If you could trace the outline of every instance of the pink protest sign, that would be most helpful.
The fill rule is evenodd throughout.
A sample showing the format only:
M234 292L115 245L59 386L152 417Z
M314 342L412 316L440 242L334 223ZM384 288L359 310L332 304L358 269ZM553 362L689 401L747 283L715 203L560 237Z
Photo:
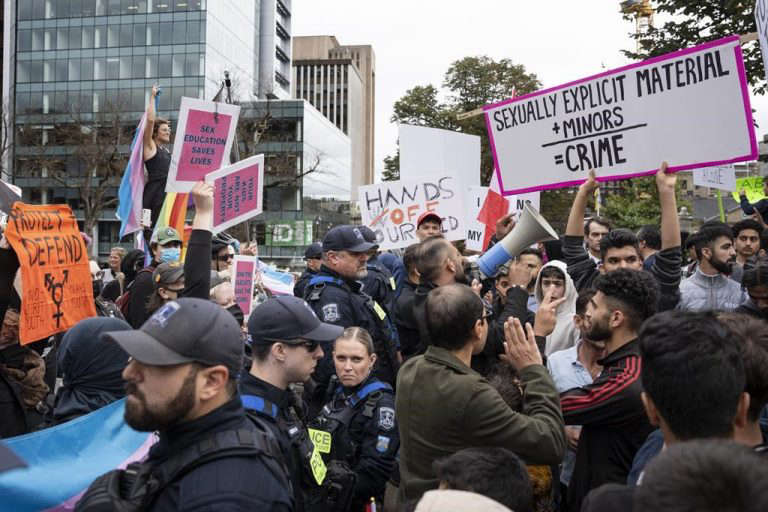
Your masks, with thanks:
M738 35L726 38L650 59L559 86L485 106L486 123L501 193L506 196L546 189L577 185L585 181L590 168L596 171L598 181L616 180L654 174L663 160L668 162L671 172L757 159L758 152L742 52Z
M256 257L252 256L246 256L236 255L233 263L232 282L236 302L247 319L250 314L253 297L254 283L255 285L254 277L257 266Z
M214 209L213 232L218 233L255 216L263 211L263 193L264 159L263 155L256 155L240 162L223 168L206 176L206 181L214 186Z
M177 133L174 142L174 149L169 170L166 191L179 192L189 192L197 181L202 181L209 174L229 163L229 156L239 115L239 106L199 100L184 97L181 103Z

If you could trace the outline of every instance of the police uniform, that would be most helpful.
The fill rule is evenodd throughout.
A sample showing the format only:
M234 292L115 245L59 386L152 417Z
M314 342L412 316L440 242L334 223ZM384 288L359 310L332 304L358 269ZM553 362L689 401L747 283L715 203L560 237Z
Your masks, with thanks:
M362 290L369 295L381 305L389 313L393 311L395 298L396 284L392 274L378 261L378 257L374 256L368 262L366 267L368 272L367 276L361 280L363 285Z
M354 326L366 329L373 339L378 360L374 373L378 378L394 387L398 367L396 330L385 309L364 291L361 282L342 276L323 264L318 274L311 279L306 291L305 299L320 319L324 322L341 326L346 328ZM329 231L323 241L323 251L347 251L355 253L367 252L376 245L372 243L366 242L360 230L353 226L336 226ZM323 345L325 355L318 365L313 376L319 390L311 398L313 406L322 406L331 376L335 374L332 358L332 347L330 343Z
M313 276L317 274L317 271L312 269L307 266L306 270L300 276L294 286L293 294L297 297L304 298L306 287ZM320 260L322 257L322 245L319 243L312 243L305 251L305 260L315 259Z
M335 461L346 463L356 477L352 497L352 505L349 510L363 510L364 505L373 497L382 502L385 486L396 465L396 456L399 446L399 436L395 417L394 392L390 386L374 377L370 377L354 388L348 388L338 385L330 402L323 407L319 416L310 423L310 432L327 465Z

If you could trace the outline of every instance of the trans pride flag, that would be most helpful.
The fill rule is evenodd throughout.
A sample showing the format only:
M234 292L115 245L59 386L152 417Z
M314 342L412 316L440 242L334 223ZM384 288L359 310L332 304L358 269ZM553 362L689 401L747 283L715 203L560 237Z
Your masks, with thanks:
M146 112L144 113L137 127L131 146L130 157L125 169L118 192L118 206L116 214L121 223L119 235L121 239L126 235L141 231L142 201L145 183L143 153L143 141L147 120Z
M0 509L19 512L44 510L60 512L72 510L82 494L97 477L111 470L124 467L131 462L143 459L156 439L153 434L136 432L123 421L124 399L69 422L36 432L4 440L5 444L27 463L29 467L9 471L0 475Z
M258 261L258 271L261 282L263 286L275 295L293 295L294 278L291 274L278 271L259 260Z

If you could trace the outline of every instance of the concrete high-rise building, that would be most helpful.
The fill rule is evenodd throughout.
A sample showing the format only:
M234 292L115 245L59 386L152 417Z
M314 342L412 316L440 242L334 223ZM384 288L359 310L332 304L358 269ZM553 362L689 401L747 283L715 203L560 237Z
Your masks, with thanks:
M352 140L352 194L355 199L358 186L372 183L374 178L375 64L375 56L371 45L340 45L335 36L302 36L293 39L293 97L307 100Z
M51 155L51 164L65 169L67 178L85 172L74 148L56 134L71 121L74 113L87 122L112 109L119 108L123 133L128 134L128 142L146 106L151 85L157 83L164 89L158 99L158 114L171 120L174 126L182 96L210 99L218 91L225 70L232 74L233 99L244 101L260 98L288 97L290 89L290 0L3 0L3 101L14 129L9 134L24 132L24 140L19 139L4 168L13 170L12 181L23 188L25 200L35 203L70 203L79 219L83 216L81 192L76 187L51 178L45 160L29 158L31 153ZM112 209L102 210L98 225L99 254L104 254L117 240L119 225ZM104 185L110 195L116 195L119 176Z

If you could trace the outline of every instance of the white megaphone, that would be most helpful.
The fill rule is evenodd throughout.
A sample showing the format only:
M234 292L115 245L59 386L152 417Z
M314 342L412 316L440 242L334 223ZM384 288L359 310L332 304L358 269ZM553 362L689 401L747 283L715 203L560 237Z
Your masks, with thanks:
M546 220L530 204L526 203L523 212L514 228L500 241L478 259L478 265L483 274L489 277L493 277L498 267L517 255L532 244L543 241L559 239L558 235Z

